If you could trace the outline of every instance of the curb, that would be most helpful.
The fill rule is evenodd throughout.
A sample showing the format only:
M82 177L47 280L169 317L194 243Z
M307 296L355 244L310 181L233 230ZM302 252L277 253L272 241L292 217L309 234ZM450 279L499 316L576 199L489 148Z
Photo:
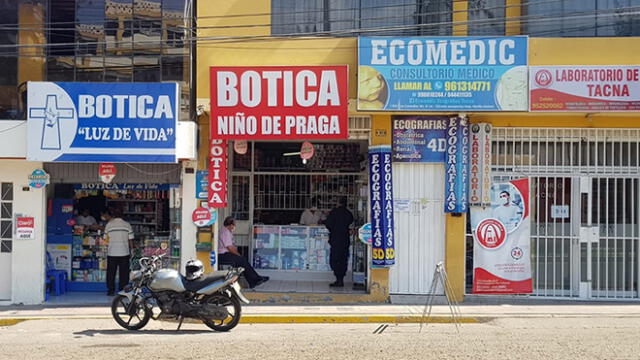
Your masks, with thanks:
M344 316L338 315L246 315L241 318L240 323L245 324L326 324L391 323L395 324L406 323L458 323L472 324L489 321L493 318L460 317L455 322L451 317L443 316L428 317L423 320L422 316L412 315L348 315ZM24 321L39 320L58 320L101 319L110 319L111 316L76 316L54 317L38 317L10 318L0 319L0 326L11 326ZM201 323L197 320L185 319L184 323ZM169 319L163 319L162 322L177 322L177 320Z

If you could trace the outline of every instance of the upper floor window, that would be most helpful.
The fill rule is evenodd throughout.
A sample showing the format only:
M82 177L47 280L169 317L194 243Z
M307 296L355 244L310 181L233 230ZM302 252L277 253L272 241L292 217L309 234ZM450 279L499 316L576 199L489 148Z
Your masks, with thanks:
M380 35L405 35L409 36L418 35L451 35L452 7L452 0L371 0L367 1L355 0L272 0L272 35L310 34L322 32L335 36Z
M563 0L559 1L537 0L530 0L525 7L526 20L523 28L524 32L532 36L547 37L595 37L618 36L635 36L640 35L640 18L637 14L640 10L640 0Z
M469 0L468 5L468 34L471 36L500 36L505 35L505 0Z

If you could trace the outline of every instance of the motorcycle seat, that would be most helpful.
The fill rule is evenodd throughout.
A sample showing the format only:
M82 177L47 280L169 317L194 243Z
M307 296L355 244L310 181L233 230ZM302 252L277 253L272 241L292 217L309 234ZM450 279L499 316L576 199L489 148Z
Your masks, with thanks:
M206 275L195 280L188 280L183 277L183 284L186 290L193 292L195 292L215 282L220 280L224 280L229 272L229 271L224 270L222 271L215 271Z

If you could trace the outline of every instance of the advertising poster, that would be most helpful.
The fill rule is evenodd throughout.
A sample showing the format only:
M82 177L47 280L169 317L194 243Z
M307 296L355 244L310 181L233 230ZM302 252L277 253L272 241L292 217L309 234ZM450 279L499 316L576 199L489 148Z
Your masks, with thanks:
M502 183L494 183L491 188L492 192L492 202L490 207L471 207L471 222L474 241L474 259L473 294L527 294L532 292L531 258L530 247L530 221L529 198L530 190L529 179L521 179Z
M55 270L63 270L67 272L67 276L71 278L72 257L71 250L71 245L67 244L47 244L47 252L49 256L52 265Z
M179 113L179 87L177 83L115 83L29 82L27 100L28 113L27 124L28 139L27 148L27 157L29 161L66 162L133 162L176 163L176 126Z
M208 198L208 171L204 170L198 170L196 173L196 198L203 200Z
M524 36L508 37L360 37L358 59L358 110L365 111L385 110L406 111L528 111L528 38Z
M446 143L446 132L448 117L444 116L392 116L392 149L394 162L411 162L434 163L441 163L445 161Z
M544 112L585 112L613 112L640 111L640 66L535 66L530 68L530 110Z
M447 125L446 136L445 183L445 213L466 213L468 208L469 176L469 127L467 118L461 118L453 117L448 120Z
M34 217L29 217L21 216L16 218L16 227L15 231L16 235L16 239L23 240L31 240L35 239L35 234Z
M264 66L262 67L210 67L211 87L211 137L221 139L258 140L262 139L277 140L346 139L348 135L348 66Z
M380 267L391 266L395 264L394 210L393 197L392 174L392 159L391 148L388 146L376 146L369 149L370 187L371 211L372 257L372 262L373 266Z

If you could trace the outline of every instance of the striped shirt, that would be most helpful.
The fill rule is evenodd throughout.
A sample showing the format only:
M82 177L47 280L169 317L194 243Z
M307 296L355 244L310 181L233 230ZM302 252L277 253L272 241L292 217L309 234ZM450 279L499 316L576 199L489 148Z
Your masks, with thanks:
M127 222L120 218L112 218L107 224L105 228L105 234L107 234L109 240L108 245L108 256L126 256L130 255L129 240L134 239L134 234L131 225Z

